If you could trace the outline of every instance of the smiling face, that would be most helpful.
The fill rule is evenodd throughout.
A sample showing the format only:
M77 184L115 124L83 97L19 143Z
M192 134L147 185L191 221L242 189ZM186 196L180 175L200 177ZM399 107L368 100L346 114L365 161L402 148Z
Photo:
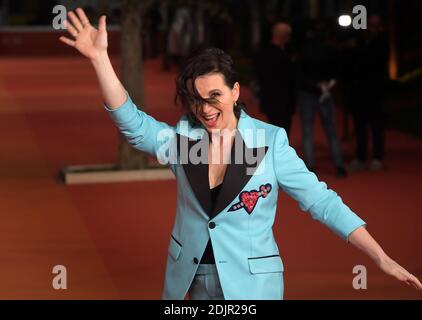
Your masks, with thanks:
M240 87L237 81L232 88L228 87L224 80L224 76L220 73L213 73L197 77L194 84L197 91L203 99L207 99L210 103L205 103L199 107L192 106L191 109L198 119L203 125L207 131L227 129L235 129L237 126L237 119L234 112L234 103L239 99Z

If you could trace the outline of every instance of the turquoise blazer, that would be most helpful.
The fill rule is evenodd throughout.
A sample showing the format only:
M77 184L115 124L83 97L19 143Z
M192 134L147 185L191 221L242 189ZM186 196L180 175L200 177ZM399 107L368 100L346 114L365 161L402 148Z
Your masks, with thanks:
M350 233L366 223L343 203L341 198L323 182L318 180L315 174L309 171L289 143L284 129L252 118L242 111L238 123L236 138L244 148L241 161L233 161L228 165L220 193L212 211L210 202L207 164L181 161L181 157L188 151L197 151L200 144L207 135L201 126L195 127L188 123L185 115L174 127L155 119L137 108L128 95L127 101L117 109L105 107L115 124L135 148L156 156L160 162L167 162L177 180L177 204L174 224L169 241L163 294L162 299L184 299L188 291L207 243L211 239L217 269L225 299L283 299L284 290L283 279L284 267L272 230L276 212L279 187L296 200L303 211L309 211L312 217L325 225L346 241ZM254 164L245 156L249 153L257 155ZM231 157L235 156L233 146ZM182 152L182 146L188 147Z

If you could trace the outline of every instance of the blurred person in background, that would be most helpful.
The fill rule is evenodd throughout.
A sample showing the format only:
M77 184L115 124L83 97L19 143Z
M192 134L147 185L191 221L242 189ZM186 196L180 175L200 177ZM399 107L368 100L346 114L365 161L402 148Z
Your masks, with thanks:
M173 65L180 66L182 62L187 56L191 50L192 44L193 28L192 21L192 17L188 7L184 6L175 9L175 14L168 33L167 44L167 64L165 65L165 69L169 69Z
M336 176L340 178L347 176L336 131L334 113L334 105L331 96L331 90L335 84L336 70L336 59L334 50L324 40L322 32L322 27L319 23L311 22L306 29L305 40L298 52L297 67L298 97L298 108L301 120L302 132L302 137L304 152L305 163L311 171L315 171L315 165L313 139L313 126L315 113L318 113L329 145L336 170Z
M281 127L285 129L288 135L290 134L292 119L295 109L295 74L293 61L286 49L286 45L290 41L292 30L289 24L279 22L274 25L272 29L272 41L262 49L257 56L255 62L256 74L259 90L260 109L262 113L266 114L270 123Z
M368 152L368 131L370 130L372 134L372 144L373 148L372 159L370 166L371 170L380 170L383 166L384 151L385 145L384 128L385 116L383 108L384 93L388 79L388 42L385 36L380 16L375 15L368 18L368 28L364 34L356 59L352 90L353 105L351 110L354 122L356 142L356 153L355 157L349 165L349 170L353 171L367 168Z
M354 100L353 96L354 92L353 88L354 84L355 62L358 45L358 36L359 32L357 32L353 29L347 31L349 32L339 39L338 44L339 67L338 80L336 87L338 93L336 96L336 100L342 108L343 117L342 124L342 142L351 142L353 135L352 128L348 125L352 120L351 112L353 107Z

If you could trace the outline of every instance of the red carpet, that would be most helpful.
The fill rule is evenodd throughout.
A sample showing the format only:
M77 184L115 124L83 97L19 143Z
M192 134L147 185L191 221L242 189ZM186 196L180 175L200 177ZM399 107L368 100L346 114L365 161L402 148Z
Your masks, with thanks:
M158 299L161 295L167 246L175 212L175 182L148 182L74 186L65 186L56 178L59 169L69 165L115 162L117 146L116 130L102 107L95 76L87 61L73 58L4 59L0 59L0 216L0 253L0 298L70 299L101 298ZM345 202L368 223L368 229L393 258L422 280L422 238L420 234L422 219L418 201L421 196L422 166L422 142L399 132L387 131L387 154L385 171L356 173L344 180L337 180L319 123L316 127L317 168L321 179L340 194ZM285 265L285 299L422 299L422 294L384 274L363 254L302 212L294 201L284 194L280 194L278 214L274 230ZM146 67L147 111L160 120L174 124L180 115L173 103L174 74L161 72L159 61L148 61ZM68 290L54 290L52 286L52 268L58 264L66 266L68 275ZM357 291L352 288L353 266L364 264L368 271L368 289ZM263 119L248 91L244 89L242 95L248 106L248 112ZM300 152L300 131L298 121L295 117L291 143ZM342 146L347 161L352 157L353 144Z

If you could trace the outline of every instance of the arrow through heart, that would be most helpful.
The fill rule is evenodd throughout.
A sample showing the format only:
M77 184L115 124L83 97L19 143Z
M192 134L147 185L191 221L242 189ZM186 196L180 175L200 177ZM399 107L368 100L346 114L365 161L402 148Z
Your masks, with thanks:
M271 184L260 185L259 191L255 190L248 191L244 191L239 194L239 199L240 201L231 206L229 210L227 211L235 211L244 208L249 215L251 214L254 209L256 205L258 200L260 197L265 198L271 190L272 188Z

